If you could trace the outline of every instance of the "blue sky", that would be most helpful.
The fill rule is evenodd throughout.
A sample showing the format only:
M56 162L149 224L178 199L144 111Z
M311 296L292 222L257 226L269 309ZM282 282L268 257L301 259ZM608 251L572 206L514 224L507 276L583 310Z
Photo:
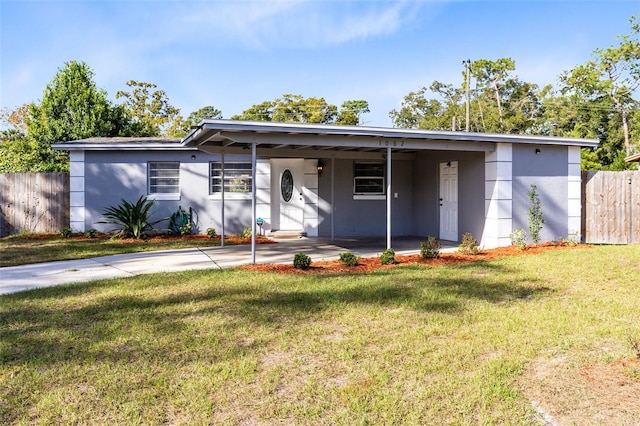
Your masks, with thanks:
M85 61L95 72L94 81L115 101L115 92L128 89L125 83L130 79L155 83L185 115L209 104L219 108L226 119L255 104L289 93L323 98L336 106L349 99L366 99L372 112L364 116L365 125L392 126L388 113L399 106L404 96L436 80L457 85L462 81L462 60L514 58L520 79L542 85L556 82L559 74L589 59L594 49L616 45L615 35L630 33L629 17L640 12L638 0L483 1L479 0L361 1L241 1L62 1L0 0L0 106L11 108L41 99L45 87L67 60Z

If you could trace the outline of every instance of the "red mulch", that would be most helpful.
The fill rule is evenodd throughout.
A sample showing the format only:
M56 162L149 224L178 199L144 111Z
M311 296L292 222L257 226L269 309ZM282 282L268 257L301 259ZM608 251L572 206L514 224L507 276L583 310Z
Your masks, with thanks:
M431 259L423 259L419 254L411 255L395 255L396 264L390 265L382 265L378 257L360 258L357 266L351 267L345 266L341 260L321 261L314 261L308 270L295 269L292 264L259 264L245 266L245 269L253 271L268 271L285 274L320 274L343 273L361 273L381 269L387 269L409 264L442 265L457 263L492 260L501 257L534 254L538 254L550 250L567 249L577 247L591 247L586 245L571 245L564 243L543 243L545 244L531 245L523 250L516 246L501 247L493 249L481 250L475 255L467 255L460 253L441 253L439 258Z

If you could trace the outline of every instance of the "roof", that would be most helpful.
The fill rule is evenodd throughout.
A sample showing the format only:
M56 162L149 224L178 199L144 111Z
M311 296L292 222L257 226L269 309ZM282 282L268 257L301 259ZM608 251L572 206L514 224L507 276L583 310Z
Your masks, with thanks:
M256 144L264 149L282 150L291 149L326 150L330 149L380 151L391 147L394 151L407 152L429 149L476 151L493 151L496 143L539 144L588 147L597 147L598 141L594 139L567 138L527 135L494 134L451 131L443 131L356 126L242 121L208 119L195 126L182 141L187 146L206 146L219 149L240 146L246 149L247 145Z
M95 137L84 139L64 142L52 145L54 149L65 150L150 150L159 149L163 150L172 149L177 149L184 150L185 148L180 138L144 137Z
M376 127L246 121L205 119L192 129L183 140L172 138L92 138L61 143L52 145L55 149L68 150L138 150L142 149L161 150L173 149L236 152L242 152L255 143L263 153L289 155L300 154L299 150L304 148L306 157L321 156L329 150L338 151L383 152L390 148L395 152L413 153L420 150L495 151L495 143L534 144L591 147L599 145L596 139L567 138L544 136L499 134Z

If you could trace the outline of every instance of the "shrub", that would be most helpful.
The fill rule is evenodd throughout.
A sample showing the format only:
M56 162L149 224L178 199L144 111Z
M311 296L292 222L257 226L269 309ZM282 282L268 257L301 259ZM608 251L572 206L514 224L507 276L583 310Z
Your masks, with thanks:
M471 255L475 255L479 253L478 243L474 236L468 232L463 235L462 242L459 247L458 251L464 254Z
M191 215L180 207L179 206L178 210L171 215L169 223L169 229L175 234L183 235L187 235L191 234L192 228Z
M249 227L245 227L240 235L241 238L251 238L252 234L252 229Z
M514 230L510 233L509 237L512 245L517 245L520 249L524 250L526 247L526 235L524 230L520 228L515 230Z
M96 238L98 234L98 232L97 230L92 228L84 232L84 237L92 239L92 238Z
M213 238L212 239L217 237L217 233L215 229L216 228L207 228L206 233L209 238Z
M72 230L70 227L66 227L62 229L60 235L64 238L71 238L73 234Z
M380 260L381 264L385 265L394 264L396 263L395 256L395 251L391 248L384 250L380 256Z
M428 236L427 240L421 243L420 254L423 259L434 258L438 258L440 254L441 245L439 241L433 236Z
M340 254L340 259L343 263L345 266L352 267L357 266L360 257L355 255L351 252L347 251L347 252Z
M294 256L293 264L295 269L308 270L311 264L311 258L307 255L303 253L299 253Z
M528 194L532 204L529 210L529 232L531 239L534 244L538 244L540 240L540 233L543 226L545 222L543 218L542 205L538 195L536 185L531 185L531 189Z
M107 220L98 223L103 223L114 224L119 226L116 236L124 238L133 238L138 239L142 238L145 232L152 230L154 225L170 218L166 217L152 222L150 220L150 211L156 200L147 200L146 196L141 196L136 203L131 203L123 199L121 200L121 204L115 207L109 207L104 211L103 215Z

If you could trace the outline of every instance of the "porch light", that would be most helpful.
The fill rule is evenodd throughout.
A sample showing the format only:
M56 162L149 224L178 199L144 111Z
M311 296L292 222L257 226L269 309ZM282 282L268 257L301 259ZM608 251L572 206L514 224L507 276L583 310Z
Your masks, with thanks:
M318 160L317 166L317 170L318 176L321 176L322 172L323 172L324 164L321 160Z
M535 150L535 154L538 155L540 155L541 151L539 148L536 148Z

